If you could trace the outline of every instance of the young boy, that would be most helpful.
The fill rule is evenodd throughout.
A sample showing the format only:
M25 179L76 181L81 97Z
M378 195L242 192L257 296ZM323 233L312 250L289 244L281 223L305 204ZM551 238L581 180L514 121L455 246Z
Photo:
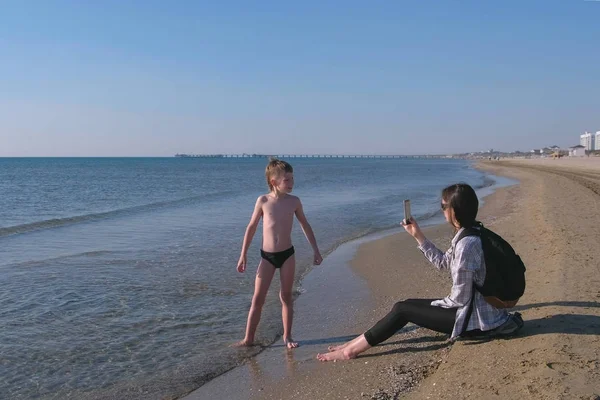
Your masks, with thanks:
M314 251L314 264L319 265L322 260L313 231L304 214L301 202L299 198L290 194L294 186L293 168L288 162L272 159L268 164L266 170L266 178L270 193L258 197L254 210L244 236L241 254L237 267L238 272L242 273L246 270L247 262L247 252L261 218L263 218L263 239L261 251L261 258L258 268L255 281L255 289L248 317L245 338L236 345L241 346L251 346L254 342L254 337L268 289L276 270L280 271L282 315L284 331L283 340L288 349L298 347L298 343L293 340L291 335L293 314L292 292L295 270L295 259L291 236L294 215L296 216L306 237Z

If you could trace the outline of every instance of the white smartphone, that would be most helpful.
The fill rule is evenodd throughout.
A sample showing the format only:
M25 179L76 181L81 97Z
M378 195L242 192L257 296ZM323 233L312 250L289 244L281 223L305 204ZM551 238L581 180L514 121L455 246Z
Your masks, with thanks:
M405 222L406 224L410 224L412 222L410 221L412 216L411 213L410 201L411 200L407 199L405 200L404 201L404 216Z

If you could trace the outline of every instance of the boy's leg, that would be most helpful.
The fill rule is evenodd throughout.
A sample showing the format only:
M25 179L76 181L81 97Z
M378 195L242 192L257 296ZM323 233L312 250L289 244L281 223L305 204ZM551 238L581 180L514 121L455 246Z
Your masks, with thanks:
M293 307L292 290L294 281L295 269L295 255L291 255L284 263L280 269L280 280L281 284L280 297L282 305L282 317L284 330L283 337L284 342L288 348L293 348L298 347L298 343L293 340L291 335L293 318Z
M251 346L254 342L254 336L261 316L262 308L264 304L268 290L275 272L275 267L264 259L261 259L257 271L255 281L255 289L248 317L245 338L237 345L246 346Z

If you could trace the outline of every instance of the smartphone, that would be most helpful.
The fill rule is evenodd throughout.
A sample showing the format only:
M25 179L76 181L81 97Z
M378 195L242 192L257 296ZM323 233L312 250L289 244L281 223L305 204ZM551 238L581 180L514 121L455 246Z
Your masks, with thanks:
M407 224L411 224L411 222L410 220L412 216L411 213L410 201L411 200L408 199L404 200L404 215L405 223Z

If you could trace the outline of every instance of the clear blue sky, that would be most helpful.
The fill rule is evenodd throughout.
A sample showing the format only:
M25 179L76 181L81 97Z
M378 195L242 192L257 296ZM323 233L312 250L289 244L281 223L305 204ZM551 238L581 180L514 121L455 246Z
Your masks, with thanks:
M580 133L600 130L600 1L571 0L423 1L259 1L253 5L246 1L20 1L2 1L0 16L0 156L169 156L179 152L206 153L341 153L410 154L478 151L492 148L507 151L578 144Z

